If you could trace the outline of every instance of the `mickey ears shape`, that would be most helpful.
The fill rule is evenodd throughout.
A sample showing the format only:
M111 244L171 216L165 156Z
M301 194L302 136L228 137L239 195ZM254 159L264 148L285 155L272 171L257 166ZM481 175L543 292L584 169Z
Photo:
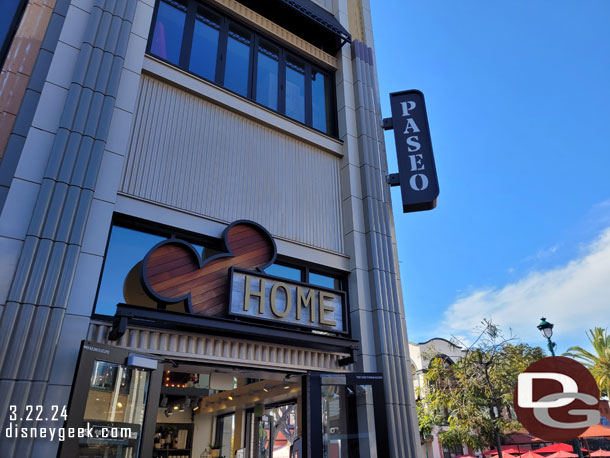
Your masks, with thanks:
M211 315L221 315L228 305L228 294L229 268L238 267L250 270L263 270L274 262L276 257L276 245L270 234L260 225L251 221L240 220L229 225L223 233L223 252L204 260L194 247L186 241L175 239L168 239L154 246L147 254L142 263L142 278L145 289L152 298L162 303L173 303L185 301L187 312Z

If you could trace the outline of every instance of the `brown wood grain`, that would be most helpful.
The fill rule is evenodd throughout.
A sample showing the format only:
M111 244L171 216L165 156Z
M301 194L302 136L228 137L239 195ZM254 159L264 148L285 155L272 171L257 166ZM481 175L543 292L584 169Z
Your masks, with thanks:
M233 256L220 257L204 264L200 269L197 256L193 251L183 244L170 241L154 250L149 256L143 270L149 290L162 298L165 303L177 303L171 299L188 295L193 313L211 316L225 316L228 309L228 294L229 268L234 266L252 270L267 265L274 256L274 245L268 235L255 226L245 223L235 225L228 231L227 238L228 248L233 252Z

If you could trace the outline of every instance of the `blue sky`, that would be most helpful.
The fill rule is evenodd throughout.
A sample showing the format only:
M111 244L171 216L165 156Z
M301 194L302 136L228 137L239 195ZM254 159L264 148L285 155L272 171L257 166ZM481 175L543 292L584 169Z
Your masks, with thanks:
M543 313L554 325L559 352L574 344L587 345L585 331L593 326L610 327L610 3L606 0L503 0L423 0L371 1L383 115L389 117L389 92L419 88L425 96L440 185L439 207L429 212L402 214L398 187L392 191L408 331L411 341L423 341L433 337L469 336L470 331L483 317L490 317L528 343L544 344L535 327ZM385 135L391 172L397 172L392 131Z

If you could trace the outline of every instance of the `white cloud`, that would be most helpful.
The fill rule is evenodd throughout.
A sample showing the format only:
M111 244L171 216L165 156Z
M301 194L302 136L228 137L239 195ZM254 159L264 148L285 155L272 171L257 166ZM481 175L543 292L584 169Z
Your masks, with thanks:
M586 343L585 332L595 326L610 327L610 226L577 257L567 264L549 270L532 272L511 283L499 288L483 288L475 290L466 296L459 298L445 311L443 329L454 334L471 333L484 317L490 318L504 329L512 328L513 332L524 341L540 344L544 344L535 326L542 315L555 324L554 336L558 341L560 351L574 344L582 345Z

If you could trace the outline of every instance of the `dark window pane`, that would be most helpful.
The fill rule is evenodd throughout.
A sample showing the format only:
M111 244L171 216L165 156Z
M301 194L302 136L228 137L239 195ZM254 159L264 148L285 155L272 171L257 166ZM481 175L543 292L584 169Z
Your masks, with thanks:
M313 128L326 132L327 130L327 116L326 105L327 99L325 85L325 75L322 73L312 69L312 106Z
M200 10L196 18L194 29L194 33L189 66L190 70L199 75L205 78L213 81L215 77L216 63L218 51L218 44L220 25L220 17L203 10Z
M242 95L247 97L248 87L250 48L250 34L246 33L231 25L229 28L229 33L227 43L227 50L224 86L229 89Z
M0 14L0 50L6 45L8 53L8 43L13 34L14 29L11 27L17 15L21 8L20 0L0 0L0 10L3 14ZM3 56L0 54L0 62Z
M318 274L310 272L309 275L309 282L310 284L324 287L332 289L340 289L340 283L338 279L334 277L326 275Z
M285 266L278 264L273 264L265 269L265 273L270 275L284 278L295 281L301 281L301 269Z
M296 120L305 123L305 76L304 65L287 57L286 62L286 115Z
M186 6L181 2L173 0L162 0L159 4L151 46L151 53L172 63L178 64L179 60L185 21L186 11Z
M96 306L95 313L103 315L114 315L117 303L130 302L125 298L125 294L140 297L144 293L139 291L139 274L137 266L153 246L164 239L163 237L117 226L113 226L112 230ZM149 305L147 304L133 304L137 305ZM133 286L133 292L129 291Z
M278 49L264 43L260 43L258 49L257 75L256 94L256 101L274 110L278 110L278 59Z

